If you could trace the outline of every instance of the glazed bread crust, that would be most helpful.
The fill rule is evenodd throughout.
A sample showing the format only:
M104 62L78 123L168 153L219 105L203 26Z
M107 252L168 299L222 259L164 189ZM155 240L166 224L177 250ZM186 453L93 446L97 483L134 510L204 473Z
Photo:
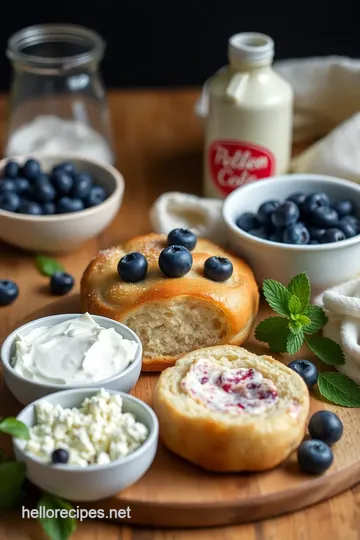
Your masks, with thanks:
M159 270L158 261L159 254L168 244L165 236L153 233L136 237L123 245L100 252L90 263L84 273L81 282L81 293L82 309L90 313L111 318L128 326L137 333L142 342L144 351L143 371L160 371L174 364L179 357L188 352L202 347L220 344L241 344L248 336L258 311L259 301L259 292L252 270L244 261L207 240L199 239L195 248L192 252L193 266L188 274L180 278L168 278ZM135 251L140 252L146 256L148 263L148 273L146 279L137 283L125 283L118 275L117 268L118 260L126 254ZM212 255L224 256L231 260L234 268L233 275L226 281L222 283L211 281L203 276L204 261Z
M170 451L207 470L228 472L243 471L258 471L270 469L276 466L288 457L302 441L309 412L309 392L301 377L283 364L268 356L258 356L236 346L216 346L189 353L177 361L175 366L164 371L160 376L153 395L153 406L160 422L160 438ZM234 368L244 367L256 369L275 384L279 397L278 401L259 415L243 411L233 416L227 412L210 410L207 406L193 398L180 384L192 365L199 359L206 359L216 363L220 366Z

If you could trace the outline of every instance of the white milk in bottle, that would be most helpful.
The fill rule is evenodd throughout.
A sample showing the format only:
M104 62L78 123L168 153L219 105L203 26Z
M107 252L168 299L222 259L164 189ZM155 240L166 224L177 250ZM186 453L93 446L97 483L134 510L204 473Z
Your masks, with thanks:
M230 37L228 51L229 65L217 73L209 82L209 107L206 122L204 192L204 196L222 198L238 187L250 182L276 174L286 173L289 164L291 149L293 91L289 84L273 71L271 66L274 53L274 44L271 38L262 34L252 33L241 33Z

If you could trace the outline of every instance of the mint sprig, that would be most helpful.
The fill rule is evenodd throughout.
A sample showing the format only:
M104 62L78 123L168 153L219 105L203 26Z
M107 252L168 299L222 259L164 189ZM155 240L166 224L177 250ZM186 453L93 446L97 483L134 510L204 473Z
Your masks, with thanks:
M23 423L12 417L8 417L0 421L0 433L8 434L14 437L22 439L29 439L29 430L27 426Z
M44 517L38 518L41 526L51 540L68 540L76 530L77 526L76 518L69 516L69 511L73 509L73 506L68 502L64 500L47 493L44 493L39 501L37 508ZM46 517L47 510L52 510L55 517Z
M340 346L329 338L323 337L318 333L327 323L328 319L323 309L310 303L311 293L311 287L309 279L304 272L294 277L286 287L282 284L272 279L264 280L263 287L263 293L270 307L281 316L271 317L260 322L255 330L255 336L257 340L266 342L273 351L293 355L297 353L305 342L313 353L325 364L332 366L344 364L344 354ZM318 387L321 395L331 402L348 407L360 407L360 387L343 373L329 372L319 374Z
M46 276L51 277L54 273L59 272L64 272L65 270L64 266L58 261L52 258L42 255L37 255L35 260L36 266L41 273Z

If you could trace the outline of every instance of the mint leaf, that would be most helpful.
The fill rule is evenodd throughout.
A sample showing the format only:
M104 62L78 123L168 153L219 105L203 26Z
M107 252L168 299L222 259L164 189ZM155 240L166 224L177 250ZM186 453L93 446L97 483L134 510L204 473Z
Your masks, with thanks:
M310 300L311 288L310 281L305 273L300 273L293 278L288 285L287 289L291 295L295 295L299 299L301 308L300 309L302 313L309 304Z
M297 353L301 347L303 343L304 339L304 335L302 329L296 333L290 332L287 337L286 352L291 355L293 355Z
M344 364L344 353L339 345L329 338L318 335L314 335L310 336L306 336L305 340L307 344L313 353L323 362L328 365L332 365L332 366Z
M14 437L21 439L29 439L29 430L27 426L13 417L8 417L10 418L6 418L0 422L0 432L3 433L8 434Z
M326 316L324 311L321 307L311 305L306 309L305 314L311 321L304 327L304 332L308 334L313 334L317 332L325 326L328 320L327 316Z
M306 315L298 314L295 319L297 321L303 326L306 326L310 324L311 322L311 320ZM305 329L304 330L305 332Z
M262 341L268 343L269 347L274 351L279 352L286 352L286 346L287 336L289 332L288 324L288 320L283 317L270 317L260 322L257 326L255 330L255 336L257 340Z
M21 488L25 478L25 465L26 464L14 461L8 461L0 463L0 509L9 508L13 507L19 500L22 491Z
M69 517L68 513L73 507L71 504L64 500L47 493L44 493L38 503L37 508L39 511L42 506L42 513L45 517L39 518L39 523L51 540L68 540L76 530L77 526L76 518L72 517ZM46 511L51 509L55 516L54 518L46 517ZM65 517L61 517L62 514Z
M63 272L66 270L61 263L56 260L39 254L36 258L36 265L38 269L43 275L51 277L54 273L59 272Z
M270 279L266 279L263 283L263 292L266 299L270 307L275 311L281 315L288 317L289 315L289 309L288 307L290 298L290 294L288 290L280 283L274 280Z
M360 387L352 380L343 374L336 372L328 372L324 373L319 373L317 384L321 395L331 402L345 407L356 408L360 407Z
M301 303L298 297L293 294L290 297L288 305L289 311L292 315L296 315L300 313L301 309Z
M295 320L290 320L289 323L289 327L292 333L295 334L302 332L302 325L299 321Z

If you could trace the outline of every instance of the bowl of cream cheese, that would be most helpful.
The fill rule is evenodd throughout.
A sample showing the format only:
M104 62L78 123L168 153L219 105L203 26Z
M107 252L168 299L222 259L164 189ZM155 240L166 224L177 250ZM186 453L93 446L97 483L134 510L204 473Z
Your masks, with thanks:
M157 450L159 429L156 415L147 404L129 394L101 388L67 390L46 396L30 404L21 411L17 418L29 427L30 436L28 440L12 439L16 460L26 464L26 477L41 489L57 496L79 502L97 500L112 496L139 480L151 466ZM64 459L58 460L59 452Z
M59 314L35 320L18 328L7 337L1 349L1 358L5 381L15 398L21 403L26 405L35 400L58 391L75 388L85 388L102 386L106 389L122 391L128 393L135 385L140 375L142 363L142 344L137 335L128 327L111 319L86 313L84 314Z

